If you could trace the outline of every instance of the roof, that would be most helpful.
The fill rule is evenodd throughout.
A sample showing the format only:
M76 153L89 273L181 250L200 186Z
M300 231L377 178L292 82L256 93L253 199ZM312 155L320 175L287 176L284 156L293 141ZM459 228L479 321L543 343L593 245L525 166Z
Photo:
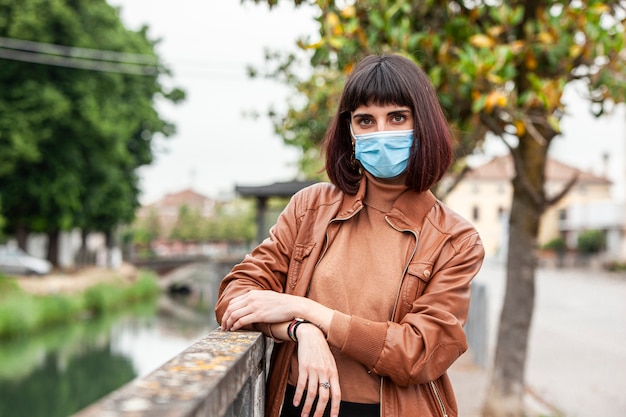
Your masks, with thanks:
M314 184L320 181L315 180L309 180L307 181L300 181L278 182L269 185L259 186L236 186L235 188L236 192L245 197L291 197L297 192L306 187Z
M548 158L546 162L546 181L566 182L578 174L578 183L586 183L609 184L612 182L605 177L599 176L586 171L567 165L552 158ZM511 154L495 157L490 161L473 169L466 174L465 179L490 180L511 180L514 175L514 169Z
M201 205L212 200L208 197L203 195L191 189L186 189L178 192L167 194L156 202L155 202L146 206L151 207L155 206L162 207L179 207L183 205L196 206Z

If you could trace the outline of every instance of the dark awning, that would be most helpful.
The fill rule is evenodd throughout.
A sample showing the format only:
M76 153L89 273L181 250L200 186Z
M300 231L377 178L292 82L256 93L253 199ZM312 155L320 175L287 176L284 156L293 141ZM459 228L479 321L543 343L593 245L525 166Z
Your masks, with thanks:
M263 197L267 198L272 197L290 197L300 190L319 181L314 180L307 181L301 181L279 182L268 185L260 186L236 186L235 191L242 196L247 197Z

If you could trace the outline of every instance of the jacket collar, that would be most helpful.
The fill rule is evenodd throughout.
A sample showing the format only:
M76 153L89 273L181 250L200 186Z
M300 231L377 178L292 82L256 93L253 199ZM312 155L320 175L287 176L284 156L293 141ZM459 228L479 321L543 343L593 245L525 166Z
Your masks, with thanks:
M397 198L388 216L398 228L419 231L428 212L433 208L437 201L436 197L429 191L419 193L408 189ZM367 187L367 178L364 174L361 179L357 193L353 195L345 194L339 211L336 217L338 219L345 219L352 216L362 209L363 205L363 201Z

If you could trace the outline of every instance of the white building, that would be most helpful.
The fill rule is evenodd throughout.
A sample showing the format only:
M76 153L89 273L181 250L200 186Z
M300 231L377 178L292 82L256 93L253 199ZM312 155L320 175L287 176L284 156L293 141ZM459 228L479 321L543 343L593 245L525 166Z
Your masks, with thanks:
M514 170L510 155L496 157L486 163L472 169L465 177L445 198L445 203L474 224L481 235L487 256L503 258L508 244L508 221L512 200L512 181ZM575 175L579 179L567 195L556 204L546 210L541 219L538 242L540 246L562 235L561 221L568 216L568 208L578 206L585 206L589 204L614 204L611 195L611 182L605 177L590 173L549 158L547 162L545 188L548 197L558 194Z

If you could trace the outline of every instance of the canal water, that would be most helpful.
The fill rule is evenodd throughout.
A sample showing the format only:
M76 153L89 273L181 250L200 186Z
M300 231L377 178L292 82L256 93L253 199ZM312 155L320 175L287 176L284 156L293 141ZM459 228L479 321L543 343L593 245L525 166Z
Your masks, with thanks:
M135 306L130 309L94 319L81 320L61 327L57 327L27 338L0 343L0 417L67 417L138 377L145 376L217 327L213 311L218 283L224 270L214 267L208 268L196 268L200 272L188 271L184 274L186 282L193 282L193 292L188 296L164 294L157 301Z

